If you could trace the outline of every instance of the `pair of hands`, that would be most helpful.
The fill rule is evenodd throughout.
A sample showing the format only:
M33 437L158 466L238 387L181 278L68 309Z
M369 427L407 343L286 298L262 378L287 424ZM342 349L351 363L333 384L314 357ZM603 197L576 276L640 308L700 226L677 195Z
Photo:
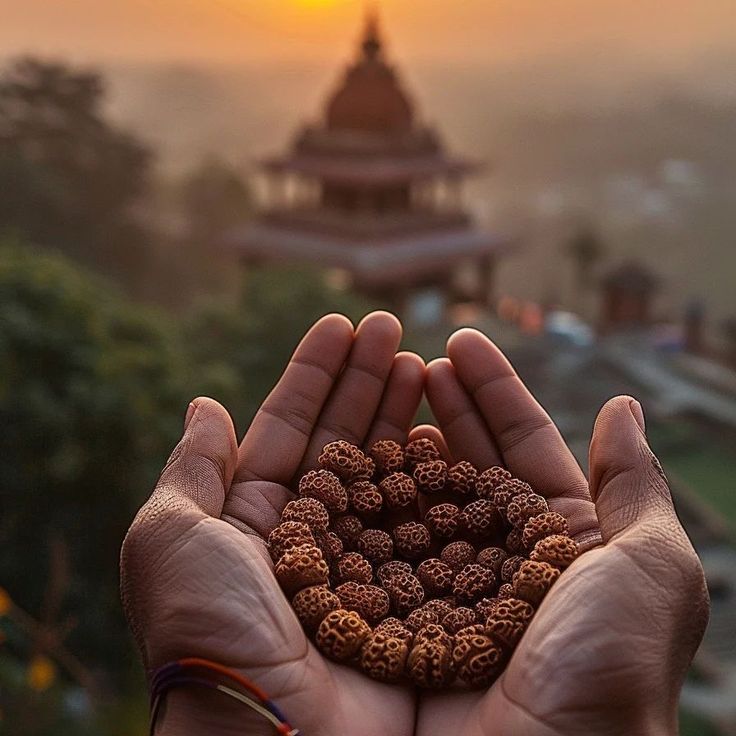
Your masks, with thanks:
M603 407L593 430L588 482L548 415L530 394L501 352L482 333L464 328L449 338L446 357L426 365L417 355L398 351L401 324L386 312L369 314L355 329L346 318L331 314L315 324L299 345L280 380L261 407L239 446L227 410L210 399L196 399L189 407L184 435L165 467L157 487L132 524L122 549L122 594L127 615L148 669L183 656L202 656L240 670L261 686L306 736L441 736L544 736L576 734L671 734L677 732L677 701L682 682L707 622L708 599L701 565L676 516L663 472L647 443L641 407L630 397L615 397ZM291 481L314 464L325 443L342 438L364 446L381 437L403 442L420 436L432 437L451 460L467 459L480 468L502 464L548 498L550 508L563 514L585 553L568 569L544 601L503 675L487 692L417 693L414 689L376 683L353 669L325 660L305 636L273 576L265 540L291 497ZM266 722L214 692L171 691L159 732L167 736L271 734ZM411 427L423 392L427 396L439 427Z

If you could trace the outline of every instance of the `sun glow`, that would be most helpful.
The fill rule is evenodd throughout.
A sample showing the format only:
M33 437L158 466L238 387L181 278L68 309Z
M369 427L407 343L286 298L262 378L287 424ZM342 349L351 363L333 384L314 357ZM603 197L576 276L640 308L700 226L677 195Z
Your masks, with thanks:
M307 8L325 8L330 6L334 6L339 0L294 0L299 6Z

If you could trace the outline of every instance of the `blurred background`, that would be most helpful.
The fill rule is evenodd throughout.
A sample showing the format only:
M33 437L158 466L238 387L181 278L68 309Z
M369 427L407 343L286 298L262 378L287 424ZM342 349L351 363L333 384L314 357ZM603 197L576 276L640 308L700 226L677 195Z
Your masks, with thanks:
M713 600L712 620L682 697L682 731L687 734L736 734L736 100L736 8L731 0L555 0L384 0L379 3L340 0L0 0L0 732L19 736L144 734L147 720L145 685L118 603L117 557L123 534L179 436L187 403L196 394L210 394L228 406L241 433L307 325L328 310L340 310L356 320L373 306L394 309L406 324L405 346L429 359L441 354L447 334L460 325L476 325L497 340L557 422L584 467L595 412L608 397L624 391L637 395L646 410L651 440L670 478L679 512L704 561Z

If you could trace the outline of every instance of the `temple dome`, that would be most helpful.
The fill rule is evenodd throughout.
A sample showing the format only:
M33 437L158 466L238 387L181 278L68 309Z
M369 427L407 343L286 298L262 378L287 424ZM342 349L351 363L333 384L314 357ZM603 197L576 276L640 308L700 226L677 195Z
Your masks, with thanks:
M342 84L328 101L326 113L326 127L331 130L346 130L387 135L401 135L411 131L414 120L413 107L408 97L401 87L394 71L382 58L382 46L375 17L369 16L362 43L362 54L358 61L349 68Z

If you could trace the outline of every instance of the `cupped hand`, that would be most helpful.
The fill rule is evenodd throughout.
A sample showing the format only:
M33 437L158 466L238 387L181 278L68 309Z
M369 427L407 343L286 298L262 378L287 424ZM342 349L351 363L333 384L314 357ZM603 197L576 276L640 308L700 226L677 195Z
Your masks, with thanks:
M407 736L414 730L415 696L409 689L379 684L358 672L325 660L308 640L273 576L265 539L279 521L280 512L293 495L289 489L296 475L314 465L322 446L337 438L363 444L382 437L404 442L422 395L425 367L422 360L411 353L396 353L402 333L398 320L384 312L367 316L355 330L347 319L334 314L320 320L301 342L280 380L258 412L238 448L231 418L217 402L201 398L191 404L183 438L173 453L150 500L141 508L128 533L122 551L122 591L126 613L149 671L179 657L200 656L240 670L263 688L306 735ZM172 691L159 733L177 735L271 733L270 726L242 706L232 706L220 694Z
M534 399L500 351L480 332L462 329L448 341L448 358L428 364L426 393L442 433L432 427L416 428L414 435L432 436L455 459L467 459L482 468L501 464L547 497L551 509L567 517L571 532L586 551L563 575L543 602L503 675L487 692L425 695L420 702L417 730L418 736L536 736L677 734L677 701L685 674L703 634L708 614L708 599L702 567L676 516L665 476L646 439L641 406L629 397L615 397L603 407L596 422L590 449L590 483L584 475L548 415Z

